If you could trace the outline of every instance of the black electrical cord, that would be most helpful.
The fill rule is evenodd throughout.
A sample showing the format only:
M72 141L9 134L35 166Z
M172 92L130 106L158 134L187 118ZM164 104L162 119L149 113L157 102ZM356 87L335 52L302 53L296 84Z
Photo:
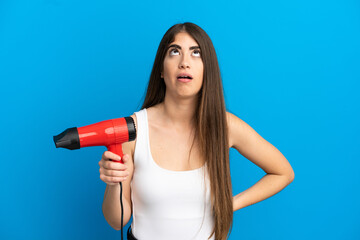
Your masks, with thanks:
M120 197L121 213L121 240L123 240L123 209L122 194L122 182L119 182L120 186Z

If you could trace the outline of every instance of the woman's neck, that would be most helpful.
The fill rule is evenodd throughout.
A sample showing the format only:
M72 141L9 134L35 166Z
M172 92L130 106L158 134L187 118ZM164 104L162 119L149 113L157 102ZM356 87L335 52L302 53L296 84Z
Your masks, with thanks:
M164 100L159 106L161 110L166 121L171 123L172 125L176 127L188 129L192 129L194 126L194 119L196 107L196 103L197 99L195 98L181 99L176 99L169 97L166 95Z

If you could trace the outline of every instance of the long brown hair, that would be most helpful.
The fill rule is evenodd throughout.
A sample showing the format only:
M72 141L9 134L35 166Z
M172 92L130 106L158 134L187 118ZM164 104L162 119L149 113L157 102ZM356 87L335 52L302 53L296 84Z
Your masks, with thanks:
M231 180L230 175L228 133L226 111L221 76L216 54L213 44L206 32L198 26L192 23L186 22L182 24L177 24L168 29L161 41L158 48L150 77L144 102L142 108L148 108L164 101L166 89L164 81L161 77L161 72L163 69L163 64L168 45L173 42L177 33L182 32L186 32L192 36L199 45L204 68L203 77L203 84L198 94L198 102L195 113L195 125L201 153L205 158L210 181L211 193L211 198L214 221L214 228L210 237L215 234L216 240L226 240L232 227L233 215L233 202Z

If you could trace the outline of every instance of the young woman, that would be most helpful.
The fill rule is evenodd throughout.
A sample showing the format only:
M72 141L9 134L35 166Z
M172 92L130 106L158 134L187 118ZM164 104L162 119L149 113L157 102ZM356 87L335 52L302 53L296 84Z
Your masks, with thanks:
M123 160L125 164L109 161L120 157L111 152L105 151L100 162L100 179L107 183L103 204L103 212L106 219L113 228L119 230L121 226L121 210L119 200L120 189L119 182L123 182L124 227L133 215L129 238L142 240L153 239L181 240L194 239L211 239L222 240L227 239L232 226L232 212L265 199L277 193L294 180L294 173L287 159L272 145L264 139L240 118L226 111L221 78L215 50L209 37L200 27L192 23L173 25L165 34L160 43L151 74L144 103L141 110L132 115L137 127L137 137L135 141L123 144ZM264 170L267 174L254 185L243 192L233 196L231 182L229 164L229 151L231 147Z

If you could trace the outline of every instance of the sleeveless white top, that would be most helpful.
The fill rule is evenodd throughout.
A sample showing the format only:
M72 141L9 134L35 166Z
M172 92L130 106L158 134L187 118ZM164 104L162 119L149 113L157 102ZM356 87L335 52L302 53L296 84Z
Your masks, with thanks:
M139 240L203 240L208 239L213 229L214 224L213 219L210 196L210 184L207 174L206 165L197 169L186 171L178 171L168 170L161 167L153 160L150 149L147 113L146 108L135 113L137 120L137 135L134 156L134 172L131 184L131 188L133 219L131 226L133 235ZM215 239L214 234L211 239Z

